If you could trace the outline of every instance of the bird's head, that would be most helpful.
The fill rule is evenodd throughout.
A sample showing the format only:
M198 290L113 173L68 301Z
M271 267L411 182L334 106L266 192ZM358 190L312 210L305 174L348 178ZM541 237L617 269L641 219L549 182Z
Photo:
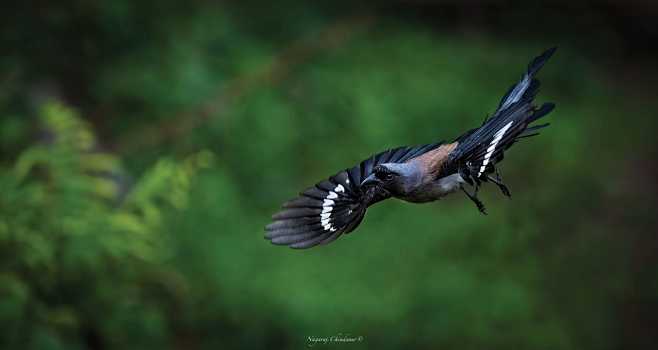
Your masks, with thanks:
M421 177L415 166L413 164L405 163L384 163L373 168L372 174L362 181L361 186L380 186L395 196L403 195L409 193L420 185Z

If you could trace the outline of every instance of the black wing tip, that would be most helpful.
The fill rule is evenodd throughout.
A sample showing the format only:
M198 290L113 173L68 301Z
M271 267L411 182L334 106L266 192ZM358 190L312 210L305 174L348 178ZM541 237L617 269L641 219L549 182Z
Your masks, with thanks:
M559 48L556 46L554 46L550 48L545 50L540 56L545 56L546 59L550 58L557 50Z
M546 102L534 111L528 120L528 124L532 123L541 118L547 115L554 110L555 106L555 104L551 102Z
M302 244L292 244L288 245L289 248L295 250L303 250L315 247L321 244L319 243L311 244L307 244L304 242L299 242Z
M535 113L539 114L542 116L546 115L553 111L555 109L556 105L555 103L551 102L547 102L541 105L541 106Z
M266 237L265 239L269 241L271 245L278 246L287 246L292 249L297 250L302 250L311 248L317 245L310 245L302 246L298 245L295 243L286 243L276 242Z
M302 232L295 234L287 235L273 236L266 234L264 238L269 241L272 245L281 246L287 246L292 249L299 250L307 249L318 246L325 245L331 242L337 238L343 233L339 230L333 231L309 232Z
M532 60L528 67L528 74L532 76L538 72L557 50L557 46L545 50L542 54L541 54Z

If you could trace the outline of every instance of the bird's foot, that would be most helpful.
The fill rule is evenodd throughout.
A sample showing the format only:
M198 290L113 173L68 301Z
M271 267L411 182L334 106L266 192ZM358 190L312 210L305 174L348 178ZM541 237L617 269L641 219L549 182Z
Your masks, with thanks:
M498 171L498 169L496 169L496 177L493 177L489 175L487 175L487 179L497 185L503 194L509 198L511 198L511 194L508 188L502 181L502 179Z
M487 215L486 209L484 205L477 197L478 188L477 185L473 194L471 194L463 187L461 187L462 191L467 195L467 197L475 203L478 209L483 215Z

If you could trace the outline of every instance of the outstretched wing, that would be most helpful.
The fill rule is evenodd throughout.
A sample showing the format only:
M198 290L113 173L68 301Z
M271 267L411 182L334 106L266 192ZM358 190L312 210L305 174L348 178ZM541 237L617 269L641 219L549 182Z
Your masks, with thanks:
M309 248L317 245L330 243L344 233L349 233L359 225L365 214L367 207L375 203L390 197L390 193L378 186L369 186L365 188L360 187L361 182L371 174L375 166L385 163L400 163L423 154L440 146L442 142L413 147L401 147L385 151L375 155L363 161L359 165L344 170L325 180L301 192L299 196L283 204L282 210L272 216L273 222L266 226L265 238L278 245L287 245L293 248Z

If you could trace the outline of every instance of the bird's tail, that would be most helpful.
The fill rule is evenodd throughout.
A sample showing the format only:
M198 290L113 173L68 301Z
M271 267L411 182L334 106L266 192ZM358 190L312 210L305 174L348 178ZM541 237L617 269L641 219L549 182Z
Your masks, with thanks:
M539 88L540 82L535 78L536 74L557 49L553 47L537 57L529 64L528 69L519 82L511 87L502 99L496 111L490 118L486 119L481 127L469 131L457 139L458 145L451 155L451 164L455 164L459 172L468 183L475 183L479 185L480 181L494 180L488 175L495 171L495 164L503 160L503 152L518 140L522 138L536 135L538 130L549 125L545 124L529 126L535 121L551 112L554 107L554 103L545 103L540 107L533 106L533 102Z

